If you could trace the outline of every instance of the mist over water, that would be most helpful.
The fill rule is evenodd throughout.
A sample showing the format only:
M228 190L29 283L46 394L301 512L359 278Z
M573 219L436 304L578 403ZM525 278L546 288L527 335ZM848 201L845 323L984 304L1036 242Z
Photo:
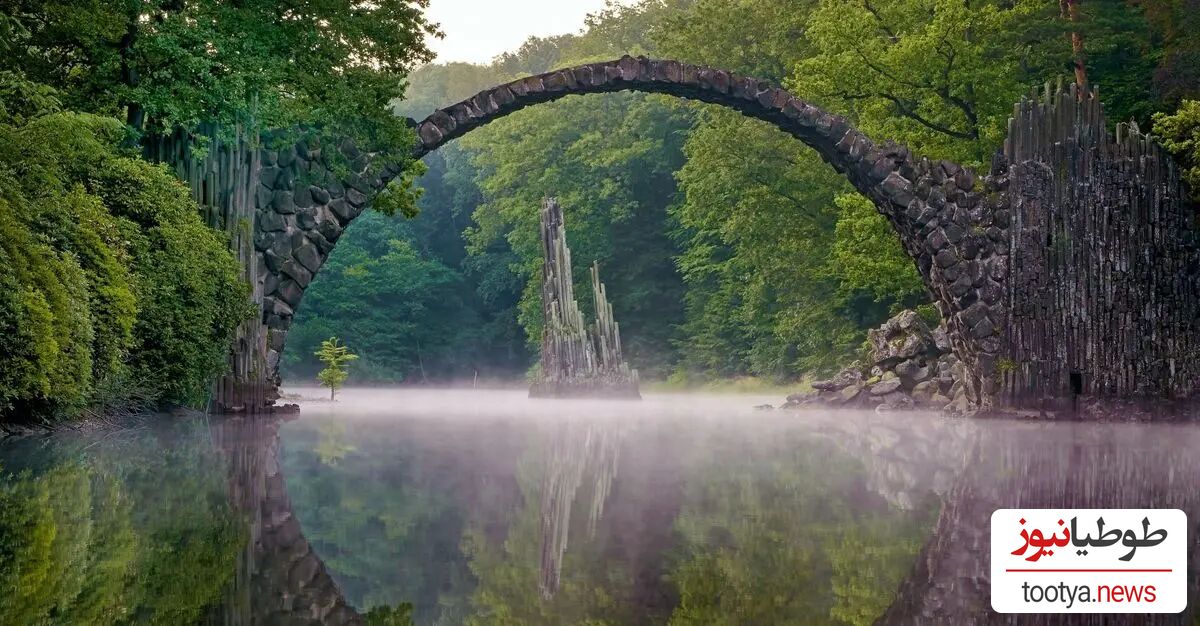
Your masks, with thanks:
M659 418L698 417L703 418L762 417L764 412L753 407L763 404L778 404L782 399L777 395L678 393L643 393L643 400L530 399L526 389L482 390L450 387L440 388L351 388L339 390L336 402L328 403L329 389L318 387L290 387L283 390L291 402L297 402L303 407L303 416L318 419L334 416L343 416L356 420L370 417L459 419L476 417L495 418L537 418L608 419L624 417Z
M83 598L104 598L143 617L171 610L169 623L362 623L362 615L410 615L416 624L869 624L1102 623L1097 620L998 615L989 610L988 551L990 514L997 508L1182 508L1194 521L1200 513L1200 429L1193 426L954 420L923 414L765 411L753 406L780 401L771 396L648 393L643 401L530 400L523 390L346 389L331 403L324 388L295 388L302 410L298 420L186 419L160 427L68 435L0 444L0 474L10 511L49 506L60 527L46 555L63 573L75 570L87 594L63 587L52 593L7 590L0 617L72 614ZM100 491L76 499L37 500L38 489L72 475ZM0 547L35 543L10 514L0 513ZM1138 623L1194 624L1192 612ZM124 565L92 571L87 564L106 556ZM208 581L187 594L173 594L199 575ZM129 533L81 533L83 528L129 528ZM1188 542L1192 563L1200 562L1194 532ZM144 588L148 571L164 584ZM119 507L95 494L115 492ZM1197 576L1188 578L1195 607Z

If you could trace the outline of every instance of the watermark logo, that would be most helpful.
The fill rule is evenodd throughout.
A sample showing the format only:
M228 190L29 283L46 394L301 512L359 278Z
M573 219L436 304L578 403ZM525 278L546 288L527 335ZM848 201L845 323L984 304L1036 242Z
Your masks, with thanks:
M994 610L1003 613L1179 613L1187 607L1187 521L1185 512L1173 509L999 509L991 517L991 603Z

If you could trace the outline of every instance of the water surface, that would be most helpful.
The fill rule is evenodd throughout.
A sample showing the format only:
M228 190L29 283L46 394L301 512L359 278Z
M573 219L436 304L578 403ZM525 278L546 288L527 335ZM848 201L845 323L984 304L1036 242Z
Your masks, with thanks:
M336 403L306 400L299 420L172 419L135 426L0 443L0 624L170 624L347 623L625 625L1060 623L1057 618L998 616L988 608L988 519L995 508L1183 508L1194 521L1200 513L1200 428L1170 425L1046 423L946 419L927 415L761 411L751 407L777 398L648 394L644 402L531 401L520 391L346 390ZM1197 623L1191 613L1137 623ZM324 398L322 389L297 389L301 397ZM1075 623L1119 623L1085 616ZM1191 563L1200 563L1194 532ZM1195 606L1196 568L1189 577Z

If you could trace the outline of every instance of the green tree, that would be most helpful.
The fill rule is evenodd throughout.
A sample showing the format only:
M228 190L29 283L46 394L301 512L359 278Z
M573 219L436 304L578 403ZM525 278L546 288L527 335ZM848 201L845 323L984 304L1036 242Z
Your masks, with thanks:
M320 349L315 353L319 360L327 366L316 375L322 384L331 389L331 401L335 399L336 390L340 388L347 378L346 364L358 358L358 356L350 352L346 346L339 345L336 336L322 342Z
M25 0L12 4L7 13L27 27L27 43L6 59L20 66L31 80L57 88L68 108L119 116L137 131L171 130L210 121L226 126L253 123L265 129L319 124L333 135L353 135L365 145L394 146L409 136L402 122L389 115L387 103L402 94L404 75L411 67L432 58L423 38L438 34L422 15L428 0L387 0L365 3L349 0L281 5L271 0L186 2L178 0L98 0L82 3L66 0Z
M1183 168L1182 178L1189 184L1194 201L1200 202L1200 100L1184 100L1176 111L1170 114L1161 113L1154 116L1154 130L1166 149L1173 153Z
M393 607L382 605L375 606L365 613L363 617L367 626L410 626L414 624L412 614L413 606L407 602Z
M924 288L911 258L903 251L892 227L880 215L872 202L859 194L843 193L834 198L833 203L839 215L834 231L834 241L829 258L829 270L838 280L840 297L851 299L860 294L873 296L878 301L886 301L911 306L924 298Z
M874 137L895 139L930 157L948 158L979 167L985 164L1004 137L1013 102L1030 81L1021 72L1022 54L1004 35L1020 31L1050 9L1047 2L992 3L943 0L907 0L844 2L822 0L806 24L806 35L814 47L814 54L798 62L787 84L796 93L835 111L853 114L862 130ZM1065 38L1060 41L1066 55L1071 49Z
M821 441L804 436L779 437L775 435L754 435L753 442L730 436L715 438L686 461L691 479L684 485L683 504L674 522L680 545L673 547L669 579L676 586L680 599L670 618L669 625L806 624L866 625L876 621L894 600L897 587L910 570L933 518L929 509L907 511L893 508L865 486L867 469L855 459ZM740 457L735 451L750 445L757 451L752 457Z
M489 369L488 349L475 344L482 334L474 296L460 272L452 270L438 255L447 254L453 263L453 254L435 248L441 226L425 224L439 215L437 207L411 221L394 220L374 213L361 216L349 235L343 238L307 292L289 339L284 365L287 376L313 377L321 365L311 356L322 340L335 333L354 347L361 358L349 370L358 380L387 382L442 380L458 377L471 378L474 369ZM427 235L415 232L429 225Z
M0 365L0 421L46 422L73 417L86 408L105 411L114 407L162 404L198 404L204 401L210 381L225 367L226 351L237 323L249 314L248 292L224 235L207 228L200 220L197 207L187 191L168 171L131 156L120 148L123 133L118 121L87 114L49 113L16 125L0 124L0 230L0 284L6 286L0 300L0 327L5 329Z

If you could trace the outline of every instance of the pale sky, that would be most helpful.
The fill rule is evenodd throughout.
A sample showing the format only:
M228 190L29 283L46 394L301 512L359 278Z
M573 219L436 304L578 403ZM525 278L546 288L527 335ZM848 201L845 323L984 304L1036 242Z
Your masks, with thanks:
M516 49L530 36L544 36L578 32L584 26L584 17L605 7L605 0L431 0L426 16L432 22L439 24L446 37L442 39L429 39L430 48L438 55L434 61L440 63L459 61L485 64L501 53ZM629 4L634 0L622 0L620 4Z

